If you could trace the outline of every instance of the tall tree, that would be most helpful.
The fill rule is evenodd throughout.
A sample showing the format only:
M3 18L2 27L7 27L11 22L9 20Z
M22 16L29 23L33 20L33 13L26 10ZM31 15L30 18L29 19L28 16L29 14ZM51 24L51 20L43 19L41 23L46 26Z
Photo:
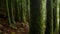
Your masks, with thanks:
M44 20L45 16L44 18L44 12L45 12L43 7L44 7L43 1L44 2L46 2L46 0L30 0L30 5L31 3L30 8L30 34L44 34L44 22L45 24Z
M20 16L21 8L21 0L15 0L15 19L16 21L20 21L21 20Z
M59 1L59 32L60 30L60 0Z
M57 5L58 1L59 0L53 0L53 26L54 26L53 30L56 30L58 27L58 25L57 18L58 20L57 16L58 18L57 14L58 10L57 12L57 7L58 3Z
M10 0L6 0L6 4L7 12L6 11L8 18L10 26L9 24L9 26L13 28L17 28L13 26L15 25L13 24L17 24L16 23L14 19L13 10L12 1Z
M46 3L47 7L46 5L47 13L47 17L46 22L47 22L46 26L46 30L45 34L53 34L53 0L47 0L47 5Z
M14 8L13 1L11 0L11 5L9 6L11 6L10 10L11 8L10 15L12 17L10 17L13 24L16 24L14 18Z
M6 5L7 13L6 11L7 15L9 24L11 24L11 21L9 11L8 0L6 0Z
M20 13L21 17L21 21L26 22L26 15L27 7L26 0L21 0L21 15Z
M30 21L30 0L26 0L26 19L29 23Z

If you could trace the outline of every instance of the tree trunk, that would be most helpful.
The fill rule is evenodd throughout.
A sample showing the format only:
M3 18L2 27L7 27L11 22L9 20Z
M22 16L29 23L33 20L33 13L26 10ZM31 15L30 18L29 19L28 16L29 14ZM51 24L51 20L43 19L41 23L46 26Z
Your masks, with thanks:
M26 10L27 8L26 13L26 19L29 23L30 21L30 0L26 0Z
M60 2L59 2L59 33L60 33ZM60 0L59 0L60 1Z
M7 13L6 11L7 15L9 24L11 24L11 21L9 11L8 0L6 0L6 5L7 9L6 7L7 11Z
M46 26L46 30L45 34L53 34L53 0L47 0L47 5L46 3L47 7L46 5L47 11L47 18L46 20L47 22Z
M20 21L21 18L20 18L21 6L21 0L15 0L15 21Z
M16 24L15 19L14 21L13 9L12 1L10 0L6 0L7 8L7 14L10 26L9 24L9 26L16 29L17 28L13 25Z
M21 0L22 5L21 3L22 7L21 5L21 20L22 22L26 22L26 16L27 6L26 8L27 4L26 6L26 0Z
M44 5L43 2L45 1L46 3L46 0L42 1L44 0L31 0L30 5L31 3L30 8L30 34L44 34L44 28L45 24L44 26L44 20L45 16L44 15L44 10L43 12L44 8L43 9Z
M15 20L14 19L14 8L13 1L11 0L11 12L10 10L11 13L10 14L12 23L15 24L16 24Z
M57 12L57 6L58 0L53 0L53 27L54 25L53 30L54 32L58 27L58 25L57 18L58 20L57 16L58 18L57 14L58 10Z

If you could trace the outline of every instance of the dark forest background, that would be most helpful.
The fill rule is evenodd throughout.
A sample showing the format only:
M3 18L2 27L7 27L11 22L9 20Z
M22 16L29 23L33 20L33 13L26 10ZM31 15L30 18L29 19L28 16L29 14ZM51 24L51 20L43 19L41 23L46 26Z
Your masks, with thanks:
M59 32L60 24L59 26L60 20L60 0L0 0L0 34L59 34Z

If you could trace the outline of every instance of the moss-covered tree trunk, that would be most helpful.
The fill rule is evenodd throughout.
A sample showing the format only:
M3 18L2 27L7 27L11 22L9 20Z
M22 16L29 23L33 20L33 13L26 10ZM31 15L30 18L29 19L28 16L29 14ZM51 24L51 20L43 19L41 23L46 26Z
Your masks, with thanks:
M14 13L13 9L13 5L12 0L6 0L6 1L7 13L6 11L8 18L9 22L9 26L13 28L17 28L13 25L16 24L15 20L14 19L14 15L13 11Z
M15 0L15 21L20 21L21 18L20 18L21 6L21 0Z
M58 18L57 14L58 10L57 12L57 7L58 3L57 5L58 1L59 0L53 0L53 23L54 29L53 27L54 32L58 27L58 26L57 18L58 20L57 16Z
M25 0L21 0L21 21L24 22L25 21L25 17L26 7L25 8L26 4L26 1Z
M45 24L44 19L45 18L44 13L45 11L44 10L45 6L44 6L43 2L46 2L46 0L30 0L30 5L31 3L30 8L30 34L44 34L44 22ZM43 9L43 7L44 7L44 8Z
M46 26L46 30L45 34L53 34L53 0L47 0L47 5L46 3L47 7L46 5L47 12L47 16L46 19L47 17L46 22L47 22Z
M7 15L8 19L7 17L9 24L11 24L11 21L9 11L8 0L6 0L6 5L7 13L6 11Z
M10 15L11 16L11 20L13 24L16 24L14 18L14 8L13 1L11 0L11 6L10 4L11 8Z
M60 2L59 2L59 31L60 31ZM59 0L60 1L60 0ZM60 32L59 33L60 33Z
M27 1L25 0L21 0L21 9L20 13L21 19L22 22L26 22L26 19L27 11L28 7L27 9L28 5L27 7Z
M30 0L26 0L26 19L29 23L30 21Z

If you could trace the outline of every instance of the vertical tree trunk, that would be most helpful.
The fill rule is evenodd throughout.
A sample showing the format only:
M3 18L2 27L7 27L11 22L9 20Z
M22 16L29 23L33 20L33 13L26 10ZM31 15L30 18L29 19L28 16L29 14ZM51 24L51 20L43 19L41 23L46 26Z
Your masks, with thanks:
M59 33L60 33L60 2L59 2ZM60 1L60 0L59 0Z
M20 21L21 18L20 18L21 6L21 0L15 0L15 19L16 21Z
M46 5L47 9L47 17L46 21L47 21L46 27L46 31L45 34L53 34L53 0L47 0L47 7Z
M6 5L7 13L6 11L7 15L9 24L11 24L11 21L9 11L8 0L6 0Z
M47 1L45 0L30 0L30 5L31 3L30 8L30 34L44 34L44 17L45 19L44 15L44 11L42 10L44 10L43 5L43 1Z
M27 9L26 7L27 5L26 4L26 0L21 0L22 3L21 6L22 4L21 9L22 9L21 14L21 18L22 22L26 22L26 15L25 17Z
M17 28L13 25L16 24L14 18L13 12L12 1L10 0L6 0L7 8L7 14L10 26L9 24L9 26L16 29Z
M0 13L1 11L2 0L0 0Z
M58 20L57 16L58 18L57 14L58 10L57 12L57 6L58 0L53 0L53 27L54 25L53 30L55 31L58 27L58 25L57 18Z
M14 18L14 8L13 1L11 0L11 9L10 14L12 23L15 24L16 24Z
M30 21L30 0L26 0L26 10L27 8L26 15L26 19L29 23Z

